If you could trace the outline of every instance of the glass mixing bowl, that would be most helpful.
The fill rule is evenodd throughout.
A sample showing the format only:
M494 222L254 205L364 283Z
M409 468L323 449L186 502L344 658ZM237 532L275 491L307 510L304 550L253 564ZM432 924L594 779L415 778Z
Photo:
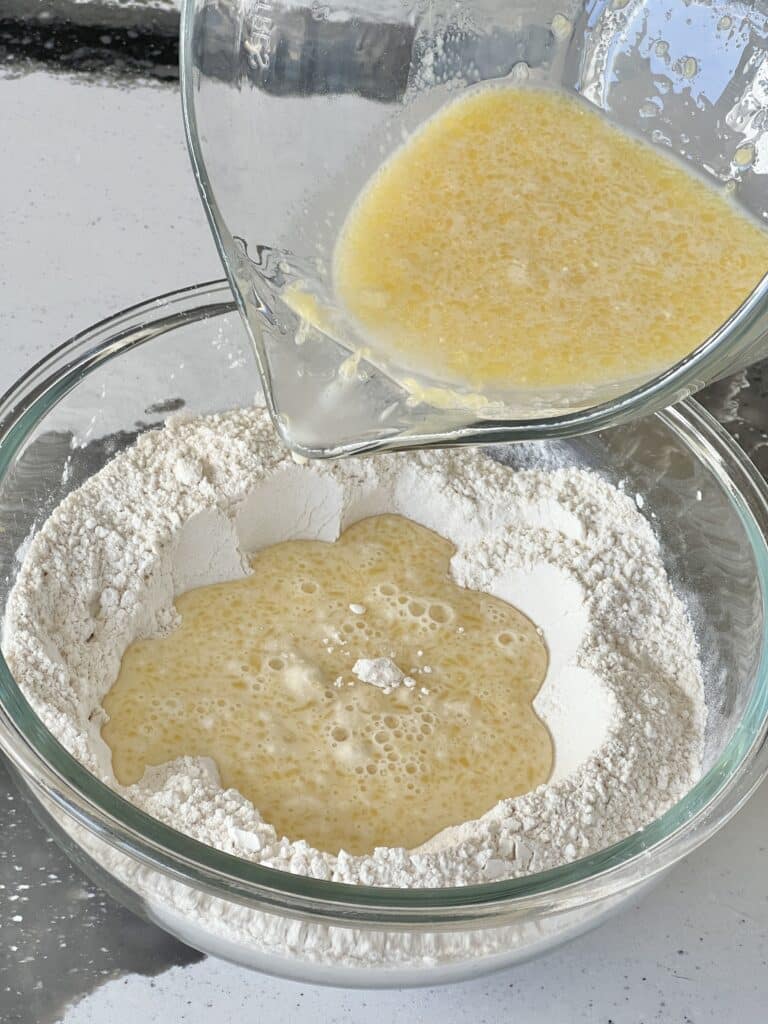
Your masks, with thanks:
M589 467L640 496L659 534L668 568L694 619L702 653L710 711L704 776L688 795L647 828L612 847L562 868L516 880L455 889L407 890L357 887L315 880L262 867L201 844L145 815L97 780L63 749L32 711L0 658L0 742L29 801L74 861L125 904L197 948L261 970L305 980L364 986L426 984L462 978L531 957L589 928L639 894L640 890L720 828L744 801L768 769L768 662L766 636L768 495L765 484L737 446L700 407L689 401L675 409L581 439L504 446L503 459L525 465L541 458ZM24 376L0 402L0 607L13 583L27 543L57 504L113 455L174 412L203 413L249 404L258 388L247 337L225 282L170 294L119 314L64 344Z
M408 135L450 98L480 82L514 81L556 85L582 96L608 117L656 146L679 155L758 218L768 217L768 115L768 4L762 0L384 0L184 0L181 69L187 135L196 176L227 273L249 327L271 412L286 442L304 455L319 456L363 449L569 436L624 422L676 402L727 371L756 359L768 327L766 278L710 339L690 338L692 354L652 379L634 378L591 389L500 393L479 404L451 385L416 374L417 392L398 383L404 369L391 362L348 359L366 341L334 300L332 252L345 216L370 176ZM297 286L313 297L309 304L290 299Z

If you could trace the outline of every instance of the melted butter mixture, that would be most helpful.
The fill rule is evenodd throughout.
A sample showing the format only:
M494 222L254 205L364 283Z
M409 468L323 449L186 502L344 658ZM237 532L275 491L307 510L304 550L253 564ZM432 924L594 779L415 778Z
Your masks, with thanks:
M585 103L551 91L504 87L477 91L439 110L375 175L352 210L335 249L335 287L339 299L362 330L370 347L394 357L400 365L441 380L481 388L581 389L653 375L693 350L728 318L768 270L768 233L677 161L615 128Z
M112 750L114 774L124 786L138 781L146 768L184 755L212 757L224 786L239 789L282 834L329 852L370 853L377 845L416 847L445 827L479 817L501 799L528 791L549 779L553 757L550 735L531 707L549 663L546 648L534 625L516 609L495 597L458 587L449 577L450 541L398 515L380 515L353 524L336 542L288 541L264 549L254 557L249 578L189 591L176 601L183 623L171 636L134 642L126 651L118 679L103 702L110 717L101 734ZM355 677L358 659L390 658L408 678L389 692Z

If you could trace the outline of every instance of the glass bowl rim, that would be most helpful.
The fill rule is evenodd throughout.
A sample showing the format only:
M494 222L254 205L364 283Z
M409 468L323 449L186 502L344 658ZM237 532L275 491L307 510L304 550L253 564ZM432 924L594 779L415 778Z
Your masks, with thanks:
M612 846L563 866L516 879L447 888L405 889L363 886L316 879L258 865L201 843L147 815L97 779L63 748L31 709L0 653L0 746L26 782L90 832L131 857L213 895L262 906L289 907L318 918L389 919L402 924L427 920L452 921L520 912L523 906L568 898L577 906L590 898L598 881L603 895L619 891L666 868L696 847L734 815L768 771L768 615L764 624L757 683L731 740L715 763L696 785L660 818ZM112 359L176 328L237 311L227 281L219 280L169 292L108 317L63 343L24 373L0 400L0 482L32 433L54 406L88 374ZM752 546L764 609L768 607L768 486L744 453L717 422L693 400L689 401L655 414L724 487Z

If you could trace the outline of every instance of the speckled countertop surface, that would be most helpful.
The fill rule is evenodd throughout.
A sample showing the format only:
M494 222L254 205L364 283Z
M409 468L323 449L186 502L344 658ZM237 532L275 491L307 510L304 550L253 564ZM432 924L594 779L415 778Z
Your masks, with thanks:
M0 1024L156 1024L201 1024L256 1021L366 1024L370 1021L545 1024L647 1024L698 1024L730 1017L751 1024L766 1020L768 1000L768 786L764 786L720 834L680 865L645 899L586 937L537 961L486 978L445 989L370 993L317 988L260 976L197 954L126 912L84 878L46 836L0 766ZM76 80L42 71L0 80L0 124L5 158L0 191L0 286L1 390L48 350L78 330L131 303L183 285L220 276L219 264L195 193L183 143L177 90L169 85ZM756 368L712 388L705 400L768 475L768 366Z

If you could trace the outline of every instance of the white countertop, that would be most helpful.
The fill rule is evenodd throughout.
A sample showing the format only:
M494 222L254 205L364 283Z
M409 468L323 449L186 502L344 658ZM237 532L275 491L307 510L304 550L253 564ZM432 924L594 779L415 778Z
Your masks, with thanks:
M227 1024L231 1021L310 1022L403 1022L552 1024L586 1022L699 1024L731 1017L747 1024L766 1020L768 997L768 786L764 786L718 836L673 870L647 898L589 935L538 961L453 988L370 993L316 988L261 976L210 958L154 976L126 975L91 991L61 1017L67 1024L175 1024ZM0 390L47 351L77 331L127 305L180 286L222 275L194 185L183 141L178 91L170 86L107 85L37 72L0 81L0 122L4 153L0 193L0 288ZM8 907L0 890L0 926Z

